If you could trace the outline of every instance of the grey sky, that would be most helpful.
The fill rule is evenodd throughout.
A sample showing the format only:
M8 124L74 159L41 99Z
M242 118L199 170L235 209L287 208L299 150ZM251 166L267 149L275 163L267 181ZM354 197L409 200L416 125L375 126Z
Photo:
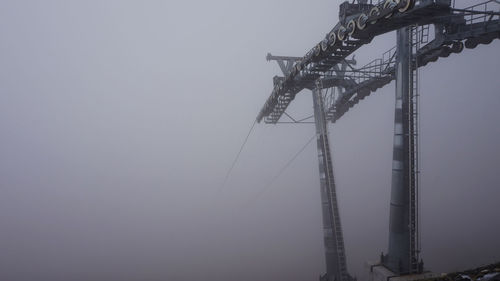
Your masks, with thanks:
M287 126L257 125L223 191L216 194L249 127L272 89L272 76L280 73L278 67L264 60L267 52L279 55L302 55L336 23L340 1L110 1L60 1L3 1L0 10L0 220L0 280L76 280L315 280L324 271L319 186L315 145L311 144L258 201L253 198L314 133L313 125ZM499 200L500 152L498 51L500 40L427 65L422 71L422 221L423 257L427 267L438 272L459 269L500 260ZM350 272L362 277L364 261L375 260L387 247L388 215L393 124L394 84L390 84L366 99L330 128L335 169ZM395 43L391 33L362 48L357 56L360 65L379 55ZM307 116L313 111L309 92L302 92L289 111L296 116Z

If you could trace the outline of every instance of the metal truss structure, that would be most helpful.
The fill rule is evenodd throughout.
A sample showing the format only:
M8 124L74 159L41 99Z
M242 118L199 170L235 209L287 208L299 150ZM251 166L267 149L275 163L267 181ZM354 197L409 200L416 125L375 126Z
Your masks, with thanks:
M278 57L268 54L268 60L272 59L287 65L284 77L275 77L273 90L257 117L257 122L263 120L267 123L276 123L282 116L290 103L301 90L315 88L315 81L323 78L325 87L332 86L344 86L346 93L337 97L327 110L328 119L333 122L337 120L359 101L377 89L384 86L394 79L395 47L387 52L381 57L358 69L348 68L345 79L337 79L335 67L362 46L371 42L374 37L409 25L427 26L431 24L435 26L435 38L417 51L418 66L421 67L442 57L461 52L463 47L474 48L479 44L487 44L496 38L500 38L500 16L494 9L499 7L498 1L492 0L463 9L455 9L451 0L433 0L407 1L389 0L380 5L342 3L342 5L357 6L361 8L356 14L348 15L331 30L324 39L302 57Z
M494 38L500 38L500 0L490 0L465 8L456 8L454 0L385 0L374 4L365 0L358 0L358 4L345 2L340 5L339 21L325 37L302 57L274 56L268 53L267 60L277 61L283 73L283 77L275 76L273 90L255 120L273 124L280 123L291 123L279 121L285 114L295 123L301 123L309 118L296 120L286 113L288 107L298 93L305 89L312 90L313 96L320 178L326 267L326 274L320 277L321 281L350 281L354 279L347 271L344 245L337 200L328 133L328 122L335 122L368 95L396 79L396 97L390 218L389 249L387 254L381 256L381 263L397 275L413 274L423 272L423 263L419 256L418 203L419 164L418 149L419 132L418 117L418 68L454 53L459 53L465 48L474 48L479 44L489 44ZM362 67L356 68L356 60L346 58L377 36L397 29L397 45Z

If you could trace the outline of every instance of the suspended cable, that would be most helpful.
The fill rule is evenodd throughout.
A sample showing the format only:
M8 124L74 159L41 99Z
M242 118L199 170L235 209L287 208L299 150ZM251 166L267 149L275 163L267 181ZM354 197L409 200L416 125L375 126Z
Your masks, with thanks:
M258 200L268 189L282 174L293 162L307 147L312 141L316 137L315 133L307 142L306 144L302 146L300 150L279 170L275 175L257 194L253 199L249 201L249 205Z
M299 120L297 120L297 122L301 122L309 119L313 117L314 117L314 115L310 115L310 116L303 118Z
M282 112L294 122L297 122L297 120L296 120L287 113L285 112L287 111Z
M222 185L220 187L218 191L219 193L226 184L233 169L238 160L243 149L247 142L249 137L253 130L257 122L257 120L254 120L254 121L239 150L239 151L236 156L226 175Z

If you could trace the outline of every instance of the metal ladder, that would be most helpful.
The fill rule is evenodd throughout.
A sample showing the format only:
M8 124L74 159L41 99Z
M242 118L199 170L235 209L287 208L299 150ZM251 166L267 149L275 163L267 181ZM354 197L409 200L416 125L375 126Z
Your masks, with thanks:
M338 259L338 263L339 271L341 277L341 281L345 281L349 280L347 271L345 249L343 235L340 218L335 185L333 171L330 148L328 138L323 139L325 154L324 153L327 173L327 184L329 188L329 196L331 207L331 211L333 219L333 227L334 227L336 242L335 240Z
M347 281L351 280L347 270L345 249L344 245L343 236L337 198L335 182L333 171L332 159L328 137L327 119L326 120L324 99L321 80L316 82L316 88L313 92L313 97L314 101L317 137L318 154L319 158L320 178L321 183L326 198L322 198L326 204L327 208L323 210L323 214L327 219L326 225L324 225L325 231L331 229L331 236L325 232L326 251L334 255L333 259L335 263L335 267L328 270L329 265L326 266L329 280L343 281Z
M412 72L411 79L411 84L409 94L409 116L408 120L409 124L409 184L409 215L410 245L409 250L410 260L409 273L421 273L421 269L419 265L420 241L419 240L419 205L418 201L419 183L419 177L420 173L419 166L419 89L419 77L418 62L416 58L417 51L420 49L420 45L428 40L429 26L422 26L414 25L409 27L411 35L410 54L409 58Z

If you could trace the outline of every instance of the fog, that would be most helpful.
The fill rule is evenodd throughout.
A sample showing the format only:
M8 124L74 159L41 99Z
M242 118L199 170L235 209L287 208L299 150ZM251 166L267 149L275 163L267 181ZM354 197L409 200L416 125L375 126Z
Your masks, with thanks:
M224 187L223 181L252 123L272 89L272 76L279 74L278 66L265 60L265 54L302 56L338 22L338 1L232 1L226 0L204 1L62 1L2 1L0 19L0 281L211 280L316 280L324 271L324 262L318 169L316 148L313 141L271 185L266 186L314 133L314 125L256 125ZM500 120L499 39L430 64L421 70L421 221L422 255L427 269L437 272L459 270L500 260L500 168ZM364 262L377 260L382 251L387 252L395 86L393 82L362 101L337 122L329 127L349 271L360 278L365 274ZM355 57L361 65L377 57L395 44L395 34L387 34L360 50ZM288 111L294 117L304 117L313 113L311 93L303 90Z

